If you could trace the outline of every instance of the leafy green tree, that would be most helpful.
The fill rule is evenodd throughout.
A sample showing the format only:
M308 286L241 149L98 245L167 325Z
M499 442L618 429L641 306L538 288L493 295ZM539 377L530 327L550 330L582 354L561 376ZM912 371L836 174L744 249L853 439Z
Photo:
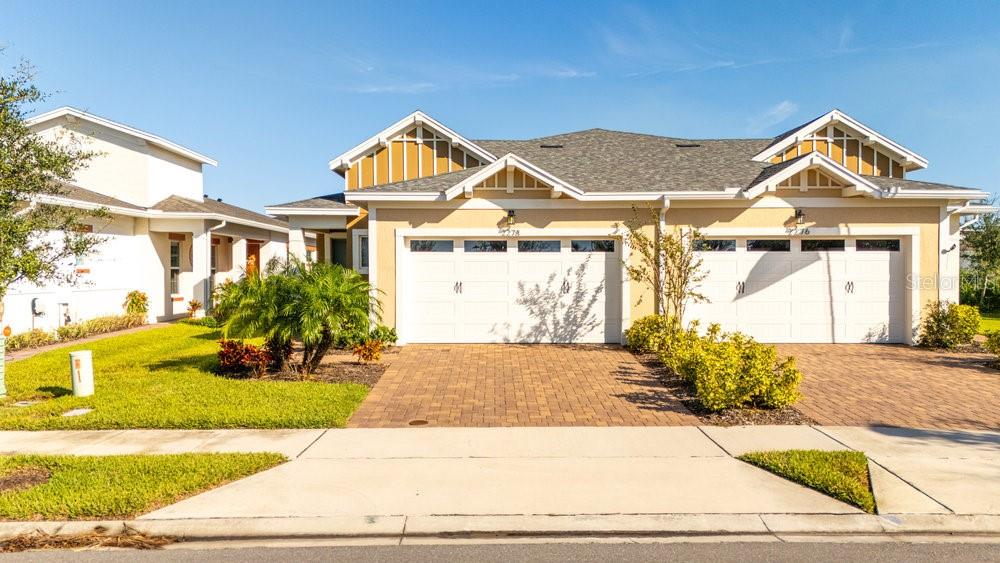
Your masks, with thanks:
M982 216L963 230L963 254L973 270L977 282L981 284L981 291L978 304L982 305L985 300L987 291L991 284L996 285L1000 277L1000 213L992 213Z
M80 149L72 138L47 140L33 133L25 123L30 108L47 97L35 85L31 67L26 63L22 63L7 74L0 74L0 327L4 312L3 300L12 284L24 281L39 284L50 282L68 283L74 281L75 271L70 268L72 257L88 254L100 240L85 232L81 222L85 214L77 209L43 203L46 196L58 196L64 193L64 184L72 181L76 171L85 166L95 154ZM2 378L0 379L0 396L4 394ZM90 217L103 213L87 212Z
M309 374L315 371L340 334L356 330L358 326L367 328L371 314L378 312L378 301L373 297L371 285L360 274L336 264L322 263L309 264L294 258L284 263L273 261L266 266L265 272L251 271L219 296L216 312L224 321L222 334L243 337L264 337L271 355L277 355L282 369L286 365L293 340L303 344L302 361L296 367L301 373Z
M654 298L654 307L657 313L667 315L676 323L681 323L688 303L706 302L707 298L696 290L706 275L702 270L702 261L695 251L698 241L703 239L697 230L676 228L662 231L659 227L659 216L657 210L649 208L649 221L643 221L637 210L634 219L619 226L623 242L639 259L635 261L623 264L630 279L644 283L649 286ZM647 227L650 223L657 226L653 233L649 233Z

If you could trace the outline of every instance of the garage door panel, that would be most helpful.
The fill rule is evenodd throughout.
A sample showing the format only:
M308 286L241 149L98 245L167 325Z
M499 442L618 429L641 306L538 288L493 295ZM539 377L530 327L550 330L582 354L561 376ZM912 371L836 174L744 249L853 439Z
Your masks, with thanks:
M796 260L793 265L792 272L799 278L812 280L845 279L847 275L847 266L843 261L837 260Z
M698 290L712 299L710 304L688 305L687 321L699 319L703 327L715 322L727 329L734 326L763 342L825 342L904 341L906 336L904 326L905 313L904 258L901 252L855 251L853 242L847 240L844 251L800 252L800 242L793 240L790 252L747 252L739 242L735 253L704 253L706 278ZM736 282L743 282L743 291L736 294L726 289L736 286Z
M562 240L563 253L516 252L517 245L508 243L509 252L409 253L412 279L409 326L414 334L408 335L413 342L495 342L516 341L539 342L621 342L621 269L619 249L612 253L594 252L568 253L569 241ZM454 282L461 282L460 292L455 291Z
M458 281L456 265L453 259L442 260L440 259L427 259L414 262L412 270L413 274L415 280L426 281L432 281L449 280L453 282Z

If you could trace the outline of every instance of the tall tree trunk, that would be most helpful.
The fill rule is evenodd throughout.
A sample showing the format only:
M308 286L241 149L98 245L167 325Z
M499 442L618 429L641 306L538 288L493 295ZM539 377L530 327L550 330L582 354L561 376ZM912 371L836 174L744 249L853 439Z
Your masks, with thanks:
M981 307L985 304L984 303L989 283L989 275L987 272L984 276L983 287L980 300L978 305ZM2 309L0 309L0 319L2 319Z

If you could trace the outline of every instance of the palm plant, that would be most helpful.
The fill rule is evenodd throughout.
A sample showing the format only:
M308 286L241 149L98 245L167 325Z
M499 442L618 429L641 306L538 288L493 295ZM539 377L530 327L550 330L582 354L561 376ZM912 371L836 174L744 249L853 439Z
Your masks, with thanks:
M324 263L308 264L294 258L286 262L271 261L262 273L256 270L248 271L244 277L221 295L217 309L225 321L223 328L223 336L234 335L244 337L263 336L279 368L285 368L291 343L298 340L303 346L303 357L298 369L305 374L313 373L334 343L338 335L359 326L367 327L371 315L379 312L379 302L373 297L371 285L358 273L340 266Z

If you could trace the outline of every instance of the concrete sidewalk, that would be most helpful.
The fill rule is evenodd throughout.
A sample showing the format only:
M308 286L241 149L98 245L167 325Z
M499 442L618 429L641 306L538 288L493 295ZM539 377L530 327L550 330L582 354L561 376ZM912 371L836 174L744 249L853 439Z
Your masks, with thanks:
M522 428L480 428L362 429L294 431L242 431L0 432L0 452L93 454L194 451L281 451L291 462L150 513L137 521L143 526L203 536L210 533L338 536L410 534L659 532L710 533L881 533L891 531L1000 532L1000 433L909 430L878 428L784 426L776 427ZM866 515L849 506L734 459L744 451L790 449L856 449L868 453L880 516ZM216 533L204 528L208 522L228 523ZM243 532L231 527L242 521Z

